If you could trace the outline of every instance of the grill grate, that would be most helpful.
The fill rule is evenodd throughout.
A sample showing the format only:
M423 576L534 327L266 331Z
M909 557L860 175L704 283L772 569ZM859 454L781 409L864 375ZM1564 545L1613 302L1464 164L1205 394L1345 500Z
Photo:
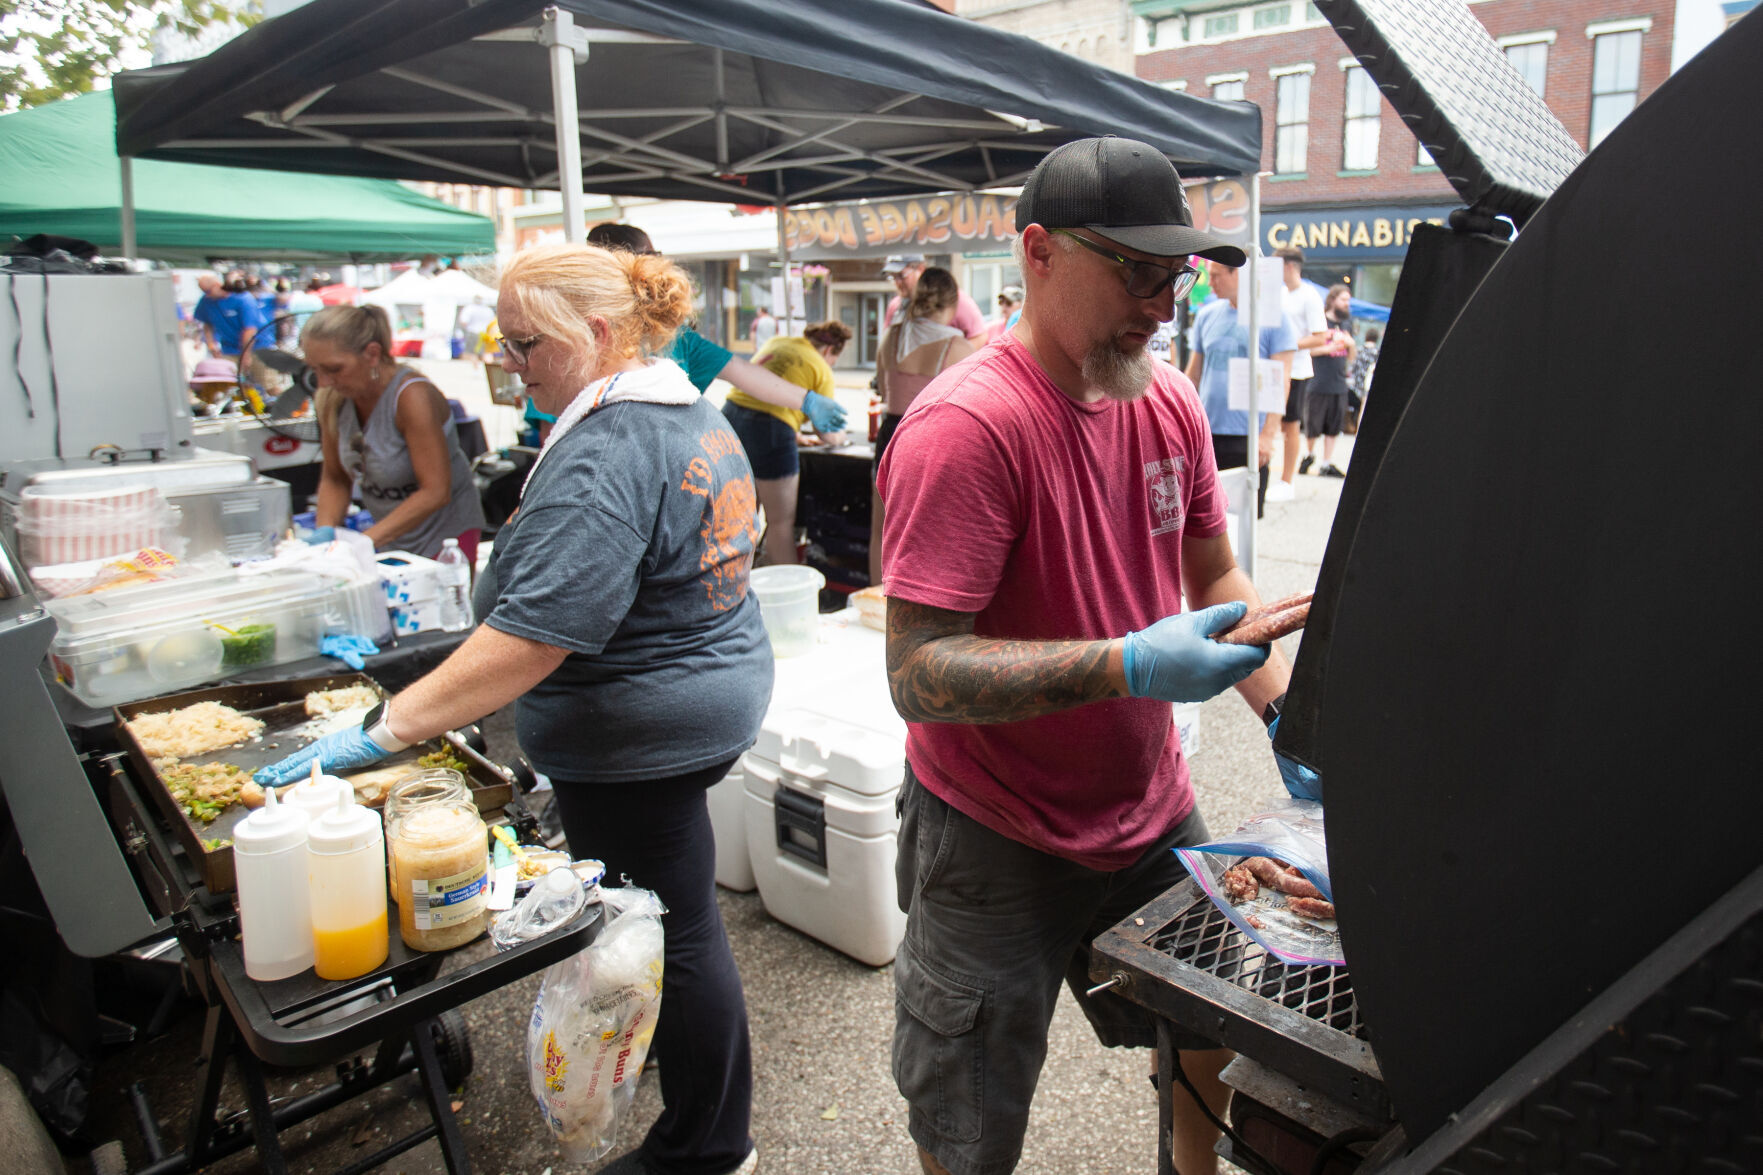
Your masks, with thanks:
M1202 895L1148 942L1151 949L1367 1043L1371 1039L1360 1016L1349 974L1344 967L1291 965L1280 961L1238 929L1209 899Z

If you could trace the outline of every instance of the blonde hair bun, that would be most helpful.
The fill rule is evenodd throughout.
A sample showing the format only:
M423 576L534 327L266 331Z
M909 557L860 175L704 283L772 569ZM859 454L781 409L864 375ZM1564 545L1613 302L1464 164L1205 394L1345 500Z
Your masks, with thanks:
M609 325L609 347L615 358L625 359L664 352L692 312L692 286L686 274L666 258L611 251L591 245L557 244L530 247L516 254L501 273L501 295L511 300L534 331L561 342L575 354L584 384L603 363L590 321L600 317Z

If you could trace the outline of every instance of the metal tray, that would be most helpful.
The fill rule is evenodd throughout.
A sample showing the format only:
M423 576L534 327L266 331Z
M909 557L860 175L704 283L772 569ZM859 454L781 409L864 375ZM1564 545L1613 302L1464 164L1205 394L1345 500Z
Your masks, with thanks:
M178 709L206 701L219 702L266 723L262 735L242 744L185 758L183 762L196 765L223 762L251 771L284 758L313 740L287 733L309 721L302 704L308 692L365 684L386 697L386 691L364 673L345 673L328 676L215 687L130 703L115 708L117 738L143 782L143 790L152 796L211 893L229 892L235 887L231 843L212 849L205 841L230 839L233 828L250 809L235 804L206 825L184 814L126 723L136 716ZM477 808L486 812L502 808L512 797L512 785L505 771L465 744L464 738L451 735L415 745L381 765L395 766L436 750L449 749L468 764L467 778Z

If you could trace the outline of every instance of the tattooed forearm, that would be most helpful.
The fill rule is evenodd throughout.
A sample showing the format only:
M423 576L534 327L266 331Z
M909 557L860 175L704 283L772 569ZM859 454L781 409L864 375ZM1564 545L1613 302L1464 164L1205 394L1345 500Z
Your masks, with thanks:
M889 600L889 678L896 709L907 721L987 724L1022 720L1123 694L1118 671L1118 653L1110 667L1111 641L1026 641L978 637L971 632L971 615Z

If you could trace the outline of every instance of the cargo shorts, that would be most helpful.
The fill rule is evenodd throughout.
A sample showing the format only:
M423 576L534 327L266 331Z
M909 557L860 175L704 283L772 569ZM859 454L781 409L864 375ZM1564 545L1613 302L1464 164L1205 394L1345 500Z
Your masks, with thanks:
M1089 943L1188 876L1171 849L1209 839L1197 809L1131 866L1112 873L1087 868L994 833L923 788L908 766L902 788L896 881L908 927L894 964L896 1027L892 1048L893 1075L910 1108L909 1133L953 1175L999 1175L1014 1169L1020 1154L1061 980L1066 981L1103 1046L1153 1047L1155 1021L1147 1011L1110 991L1087 997ZM1186 1049L1216 1048L1214 1041L1177 1029L1176 1045Z

